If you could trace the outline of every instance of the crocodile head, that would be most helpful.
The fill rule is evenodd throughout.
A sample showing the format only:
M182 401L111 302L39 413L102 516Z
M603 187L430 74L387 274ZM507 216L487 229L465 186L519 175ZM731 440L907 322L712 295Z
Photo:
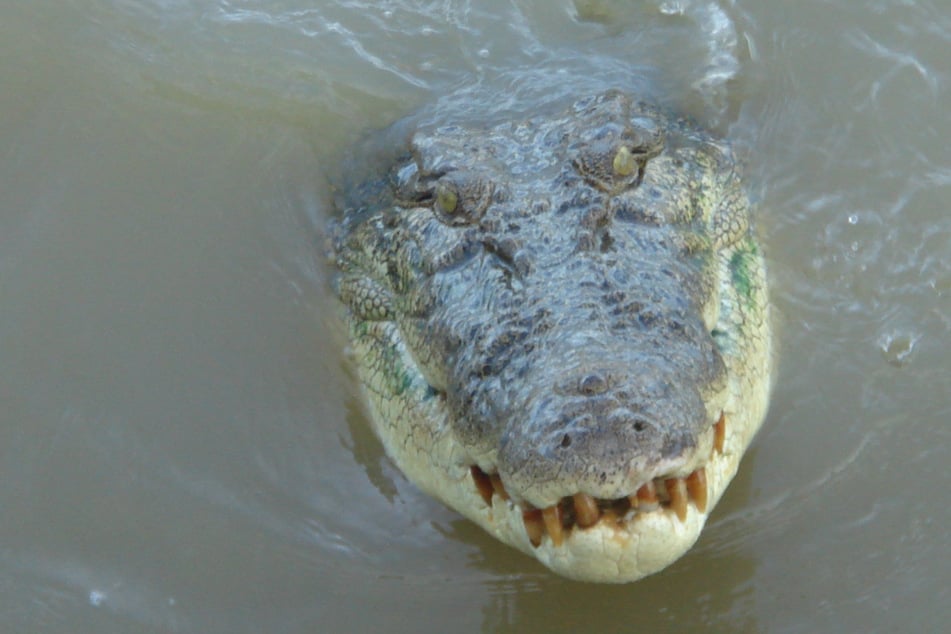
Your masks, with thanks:
M336 288L345 305L357 366L369 399L373 422L390 456L412 480L501 539L533 555L558 573L583 580L630 581L667 566L695 542L709 511L718 500L765 413L769 380L769 339L763 262L750 230L749 211L728 146L687 123L615 90L579 101L561 113L489 125L442 124L420 127L375 195L348 207L335 231Z

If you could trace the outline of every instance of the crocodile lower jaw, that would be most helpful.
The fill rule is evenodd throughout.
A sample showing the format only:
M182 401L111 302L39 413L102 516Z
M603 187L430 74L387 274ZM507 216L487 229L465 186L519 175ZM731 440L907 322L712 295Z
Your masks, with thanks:
M611 500L600 500L583 494L567 497L544 510L511 500L497 476L487 474L477 467L470 467L460 483L467 491L465 507L454 506L497 538L533 556L558 573L577 580L616 583L630 582L659 571L684 554L697 540L708 516L735 474L751 434L741 426L730 434L722 416L714 431L713 449L707 463L684 478L657 478L642 486L630 496Z

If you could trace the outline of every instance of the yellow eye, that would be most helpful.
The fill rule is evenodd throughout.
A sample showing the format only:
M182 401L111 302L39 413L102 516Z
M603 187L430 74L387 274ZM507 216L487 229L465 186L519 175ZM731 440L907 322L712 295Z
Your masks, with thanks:
M616 153L612 164L615 174L624 177L633 174L637 168L637 162L627 146L621 146Z
M456 209L458 202L458 195L452 187L444 183L439 183L436 188L436 203L443 212L447 214L452 214Z

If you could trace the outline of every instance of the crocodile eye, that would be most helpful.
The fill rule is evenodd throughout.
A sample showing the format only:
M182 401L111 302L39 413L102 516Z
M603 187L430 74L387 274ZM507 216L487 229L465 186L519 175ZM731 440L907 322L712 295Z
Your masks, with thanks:
M660 153L664 145L664 136L658 127L634 120L629 123L611 121L581 133L572 147L574 167L589 184L612 195L626 188L638 186L647 161Z
M449 183L441 182L436 185L436 203L440 211L451 216L456 211L458 204L458 195L453 186Z
M491 181L482 174L459 170L446 173L441 176L431 191L434 209L439 217L444 223L455 226L469 224L478 224L493 201L495 189Z
M618 150L613 160L613 167L615 174L623 177L631 175L638 167L637 163L630 149L626 146L621 146Z

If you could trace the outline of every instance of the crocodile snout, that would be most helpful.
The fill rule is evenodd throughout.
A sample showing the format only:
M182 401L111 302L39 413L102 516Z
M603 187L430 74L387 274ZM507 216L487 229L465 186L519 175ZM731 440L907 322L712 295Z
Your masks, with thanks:
M510 493L542 508L561 498L580 492L599 498L612 499L635 493L642 484L660 475L677 472L695 462L694 453L710 424L704 404L696 390L675 384L642 368L640 372L608 368L589 370L549 382L557 388L546 393L536 393L535 400L516 409L530 417L505 421L498 449L497 468ZM560 386L573 386L569 391Z

